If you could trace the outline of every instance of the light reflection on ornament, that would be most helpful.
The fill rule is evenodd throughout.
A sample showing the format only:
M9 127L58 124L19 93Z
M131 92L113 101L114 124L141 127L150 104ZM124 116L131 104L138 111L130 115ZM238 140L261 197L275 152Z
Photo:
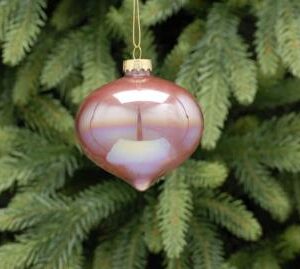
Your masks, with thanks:
M87 156L98 165L109 172L123 179L140 191L148 189L158 178L179 165L193 153L199 144L203 129L203 117L198 105L192 95L182 88L171 82L153 76L147 71L140 70L126 73L124 77L108 84L93 92L83 103L77 116L76 129L80 143Z
M140 101L138 102L144 101L149 102L164 103L167 99L169 96L169 94L154 90L141 90L143 91L137 90L129 90L129 91L117 93L113 95L123 104L124 103L135 102Z

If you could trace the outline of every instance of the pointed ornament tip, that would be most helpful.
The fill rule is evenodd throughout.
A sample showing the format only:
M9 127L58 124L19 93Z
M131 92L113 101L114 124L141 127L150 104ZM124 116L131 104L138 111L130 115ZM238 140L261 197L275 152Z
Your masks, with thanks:
M152 181L151 179L136 179L133 183L133 187L137 190L141 192L143 192L150 188Z

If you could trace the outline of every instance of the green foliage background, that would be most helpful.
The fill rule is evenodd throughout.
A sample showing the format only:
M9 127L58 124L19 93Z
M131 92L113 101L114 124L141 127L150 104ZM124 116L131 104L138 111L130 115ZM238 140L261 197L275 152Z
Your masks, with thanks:
M142 19L144 56L154 60L156 75L175 81L190 90L199 100L205 115L205 130L202 144L189 161L162 179L146 193L138 193L126 184L94 166L81 152L74 136L74 116L79 104L88 93L119 76L122 59L130 57L132 0L0 0L0 37L2 52L0 87L0 269L141 269L145 268L188 269L295 269L300 267L300 173L300 2L296 0L149 0L142 3Z

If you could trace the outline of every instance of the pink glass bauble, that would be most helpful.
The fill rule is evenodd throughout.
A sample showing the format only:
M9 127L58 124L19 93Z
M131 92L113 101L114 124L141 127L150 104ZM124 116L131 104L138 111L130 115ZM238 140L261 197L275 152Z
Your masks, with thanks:
M85 99L77 115L76 126L77 133L81 146L89 158L102 168L118 177L123 179L137 189L143 191L149 188L158 178L179 165L193 153L199 144L203 129L203 118L199 106L191 94L184 89L171 82L152 76L149 71L140 71L134 70L125 73L124 77L108 84L95 91Z

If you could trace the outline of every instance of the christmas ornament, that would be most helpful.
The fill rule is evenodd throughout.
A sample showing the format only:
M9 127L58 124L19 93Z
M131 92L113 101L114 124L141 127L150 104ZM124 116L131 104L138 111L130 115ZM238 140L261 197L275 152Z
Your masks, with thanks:
M85 99L77 115L76 124L77 135L83 150L92 161L107 171L123 179L140 191L146 190L158 179L167 172L178 166L192 154L198 146L203 130L203 118L199 107L193 96L184 89L173 83L151 75L152 65L149 59L141 59L140 34L139 41L135 43L135 37L133 37L134 43L133 59L124 61L123 68L125 76L98 89ZM134 11L135 13L137 4L135 0ZM139 57L134 56L139 51Z

